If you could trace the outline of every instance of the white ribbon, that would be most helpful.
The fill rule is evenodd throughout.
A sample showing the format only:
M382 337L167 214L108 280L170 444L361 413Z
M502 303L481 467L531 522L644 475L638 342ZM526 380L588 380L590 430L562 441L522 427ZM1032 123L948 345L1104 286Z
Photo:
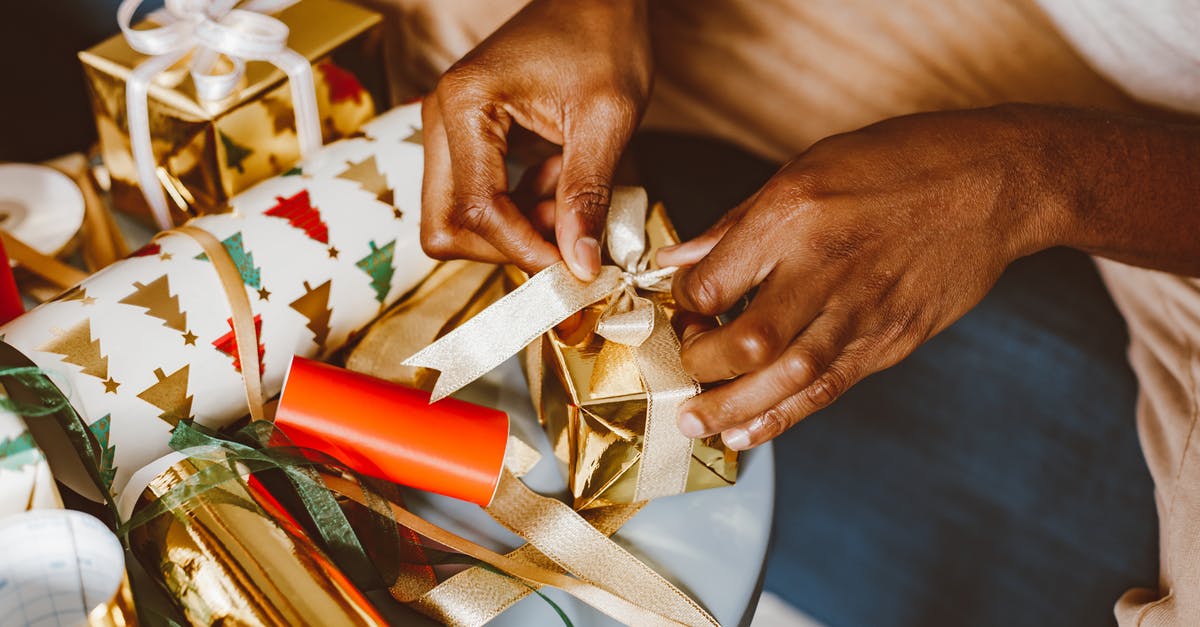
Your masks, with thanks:
M134 68L126 86L127 123L139 184L160 228L168 229L173 226L165 195L156 173L157 165L153 151L148 110L148 88L155 78L190 53L194 53L188 68L199 99L206 102L218 101L232 94L244 74L246 61L267 61L284 71L289 78L296 123L296 131L302 157L311 156L322 144L311 64L306 58L287 47L288 27L281 21L263 13L279 11L296 0L252 0L235 9L238 0L166 0L164 8L150 16L160 27L141 30L132 29L132 18L144 0L122 0L117 12L119 25L129 45L136 51L151 57ZM230 72L214 73L214 67L222 55L231 60L234 66Z

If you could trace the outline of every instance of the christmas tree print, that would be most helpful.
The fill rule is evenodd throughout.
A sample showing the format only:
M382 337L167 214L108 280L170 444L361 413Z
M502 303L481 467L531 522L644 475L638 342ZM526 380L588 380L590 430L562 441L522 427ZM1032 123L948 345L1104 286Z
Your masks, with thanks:
M389 205L393 204L394 193L388 186L386 177L379 171L375 156L373 155L358 162L347 162L347 169L336 176L339 178L356 182L365 190L375 195L377 199Z
M356 104L361 104L365 90L354 74L327 61L317 66L330 90L330 103L338 103L351 100Z
M373 240L369 242L371 252L355 264L371 277L371 287L376 291L376 300L383 303L391 289L391 281L394 274L393 262L395 246L395 240L382 247L377 247L376 242Z
M328 241L328 227L322 220L319 210L312 206L308 190L303 190L289 198L277 197L277 204L264 213L268 216L286 219L293 226L304 231L309 238L327 245Z
M157 243L151 243L142 247L130 255L132 257L143 257L157 255L161 253L161 246Z
M164 326L186 334L186 313L181 311L177 295L171 295L167 274L147 284L133 282L134 291L118 302L120 303L147 309L147 315L162 320Z
M103 355L99 339L92 339L89 319L85 319L61 334L37 350L49 353L64 355L63 362L82 367L82 374L95 377L105 381L106 385L114 383L109 378L107 356Z
M273 123L273 134L278 135L288 132L294 133L296 127L294 109L289 98L282 97L264 99L262 103Z
M191 405L194 398L187 394L189 366L185 365L170 375L166 375L162 369L158 368L154 372L157 382L141 392L137 397L164 411L158 417L174 427L181 421L191 421Z
M253 149L238 144L231 138L223 132L218 131L218 135L225 153L226 168L236 169L241 174L245 174L244 161L254 152Z
M330 330L329 324L332 313L328 306L330 295L331 281L326 281L314 290L308 282L304 282L305 294L290 304L292 308L306 317L309 321L307 328L314 333L314 341L323 352Z
M244 283L256 289L261 288L260 277L260 268L255 266L252 252L245 250L242 233L240 231L222 241L223 245L235 264ZM203 253L194 258L203 261L208 261L207 255Z
M232 318L228 318L227 323L231 330L227 333L216 340L212 344L218 350L232 357L235 370L241 373L242 369L235 332L232 329L233 325ZM255 338L258 345L258 353L260 369L260 375L264 371L265 365L263 359L265 352L265 348L261 341L261 328L262 322L261 315L255 315L254 320Z
M78 285L62 293L57 296L52 300L56 302L62 302L79 301L82 305L86 306L94 304L96 299L88 295L85 287Z
M19 471L44 459L32 436L29 432L24 432L14 437L10 437L0 441L0 470Z
M414 128L408 137L406 137L401 141L423 146L423 128Z
M110 445L111 415L107 414L87 427L96 439L98 445L102 451L99 467L100 478L106 489L111 491L113 479L117 469L113 466L115 455L115 445Z

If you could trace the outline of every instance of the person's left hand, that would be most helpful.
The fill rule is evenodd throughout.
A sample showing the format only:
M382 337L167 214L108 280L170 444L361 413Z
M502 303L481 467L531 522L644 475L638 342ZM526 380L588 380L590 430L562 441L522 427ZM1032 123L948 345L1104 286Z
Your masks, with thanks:
M1053 245L1061 203L1048 176L1053 158L1041 142L1036 107L1011 107L906 116L822 141L785 166L759 191L698 239L658 252L658 264L685 266L676 276L673 294L684 309L711 316L726 312L753 288L758 288L745 312L725 326L709 330L684 330L682 357L684 368L702 383L738 378L692 398L679 413L679 430L692 438L720 433L729 447L742 450L763 443L834 400L867 375L892 366L977 304L1012 260Z

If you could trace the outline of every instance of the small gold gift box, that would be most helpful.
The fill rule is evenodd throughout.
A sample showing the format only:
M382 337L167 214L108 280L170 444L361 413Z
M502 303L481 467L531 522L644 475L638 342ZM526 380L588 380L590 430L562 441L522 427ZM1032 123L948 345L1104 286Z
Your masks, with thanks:
M300 157L290 90L284 73L268 62L248 61L243 79L231 95L218 102L200 101L188 72L189 55L154 79L149 88L150 131L159 182L165 186L174 221L181 225L190 215L224 211L228 199L258 182L291 169ZM337 0L302 0L271 15L289 26L287 46L311 61L322 134L326 142L351 134L387 105L385 77L383 73L381 15ZM101 154L111 177L113 202L116 207L153 225L152 213L138 185L126 114L126 82L135 68L148 58L133 50L121 34L78 54L83 64L99 137Z
M645 428L647 403L646 392L629 350L592 332L605 303L601 302L584 309L580 326L567 337L553 329L527 348L524 361L537 413L551 441L557 458L566 466L569 488L574 498L574 509L581 510L634 501ZM687 492L732 485L737 475L737 452L726 448L718 435L695 441L687 483ZM660 203L650 210L646 227L650 251L680 241ZM670 293L647 296L673 318L676 311ZM523 280L517 272L508 273L513 283Z

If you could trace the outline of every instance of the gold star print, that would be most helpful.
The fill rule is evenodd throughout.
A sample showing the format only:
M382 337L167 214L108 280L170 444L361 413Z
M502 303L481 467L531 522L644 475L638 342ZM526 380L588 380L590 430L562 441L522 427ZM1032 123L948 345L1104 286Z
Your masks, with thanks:
M96 297L86 296L81 299L82 306L87 306L94 305L96 301Z
M398 208L394 208L393 211L393 215L395 219L403 219L403 212L402 210Z
M265 301L269 300L271 293L264 287L258 290L258 295L260 299Z
M111 378L109 378L103 382L105 389L105 393L111 393L116 394L118 386L122 385Z
M170 252L164 252L159 255L159 256L162 261L166 261L171 260L173 256Z
M328 254L329 258L337 259L339 255L339 251L336 247L330 246L328 249Z
M186 345L190 345L195 346L196 341L199 337L189 330L182 336Z

